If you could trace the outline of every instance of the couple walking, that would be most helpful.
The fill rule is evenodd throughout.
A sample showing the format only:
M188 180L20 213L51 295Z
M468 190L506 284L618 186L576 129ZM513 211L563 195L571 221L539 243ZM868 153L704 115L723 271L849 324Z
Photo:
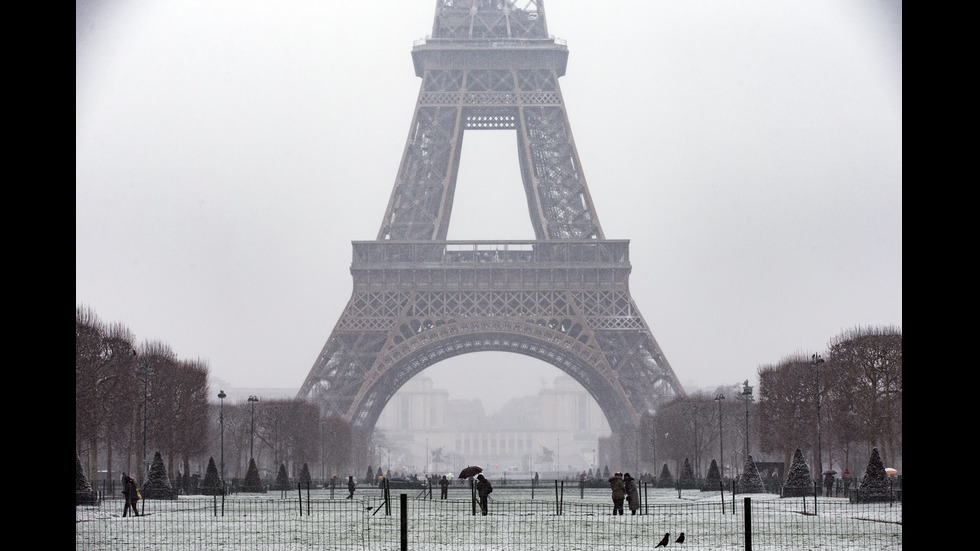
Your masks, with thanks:
M613 515L624 515L623 506L624 499L628 501L631 514L635 515L640 505L638 487L635 480L627 473L616 472L609 480L610 485L612 492L612 497L614 506Z

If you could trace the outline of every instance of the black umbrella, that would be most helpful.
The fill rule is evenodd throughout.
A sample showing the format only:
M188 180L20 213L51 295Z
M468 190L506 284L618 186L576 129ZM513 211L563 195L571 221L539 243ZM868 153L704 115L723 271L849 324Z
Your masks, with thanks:
M838 471L831 469L823 471L825 472L822 473L825 475L831 474L829 475L836 475Z
M468 466L462 470L457 478L464 479L477 475L482 472L484 468L477 466Z

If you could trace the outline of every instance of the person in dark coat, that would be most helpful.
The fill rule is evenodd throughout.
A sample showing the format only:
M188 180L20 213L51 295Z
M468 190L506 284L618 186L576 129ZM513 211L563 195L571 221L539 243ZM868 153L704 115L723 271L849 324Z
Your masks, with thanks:
M445 474L440 478L439 484L441 488L441 499L447 499L448 494L449 481Z
M835 480L833 474L828 471L824 476L824 484L826 493L826 497L831 497L833 492L834 480Z
M122 476L124 502L125 500L123 516L125 518L131 509L133 516L139 516L137 508L137 504L139 496L135 480L131 477L124 473Z
M613 476L608 479L612 493L612 499L614 504L613 515L623 515L623 502L625 498L625 487L622 472L615 472Z
M481 511L484 516L488 514L488 496L493 491L491 483L485 478L483 474L478 474L477 479L476 488L479 496Z
M625 473L623 476L624 489L629 506L632 515L636 515L636 512L640 505L638 486L636 480L632 478L629 473Z
M349 494L346 499L352 499L355 491L356 484L353 478L353 476L349 476L347 484Z

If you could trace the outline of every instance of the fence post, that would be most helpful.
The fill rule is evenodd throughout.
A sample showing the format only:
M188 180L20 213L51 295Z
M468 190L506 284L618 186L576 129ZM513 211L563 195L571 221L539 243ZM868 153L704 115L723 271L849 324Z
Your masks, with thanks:
M563 504L564 484L564 480L562 480L561 483L561 493L559 503L559 515L563 515Z
M401 544L400 549L403 551L408 551L408 529L407 494L403 492L400 496L400 540Z
M745 551L752 551L752 546L751 511L751 497L744 497L744 520L745 542Z
M736 513L735 506L735 502L737 490L737 485L733 480L732 483L732 488L731 492L732 496L732 507L733 515L737 514Z
M725 510L724 489L724 485L722 481L720 479L719 483L721 500L722 512L723 516L725 514Z
M299 516L302 516L302 511L303 507L302 500L302 487L300 482L297 483L298 496L299 512Z
M390 516L391 514L390 486L387 476L384 481L384 499L386 511L386 516Z
M477 505L475 487L474 483L474 479L472 477L468 480L470 481L471 496L471 500L472 516L476 516L476 503Z

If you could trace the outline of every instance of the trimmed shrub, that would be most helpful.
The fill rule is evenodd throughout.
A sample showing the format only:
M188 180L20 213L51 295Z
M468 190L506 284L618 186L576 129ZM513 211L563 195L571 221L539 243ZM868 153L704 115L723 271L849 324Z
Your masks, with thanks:
M267 490L261 480L254 458L250 459L249 466L241 490L242 492L253 493L265 493Z
M674 476L671 474L667 464L665 463L663 466L662 470L657 482L657 487L664 488L670 488L675 486Z
M199 490L202 495L222 495L224 492L224 487L214 461L213 457L210 457L204 480L200 485Z
M172 486L167 473L166 467L163 461L161 453L157 451L152 462L146 483L140 492L144 499L176 499L177 495Z
M806 464L801 450L797 448L792 459L783 489L781 497L798 497L811 495L814 493L813 480L811 474L810 467Z
M697 482L694 475L693 467L688 458L685 458L680 476L677 481L677 489L698 489Z
M858 491L852 495L852 501L863 502L885 502L893 500L891 484L877 448L873 448L865 473L861 481Z
M286 469L285 464L281 464L278 472L276 481L274 487L275 490L285 491L291 489L289 478Z
M706 476L704 482L704 489L711 490L722 489L722 482L719 468L717 464L716 460L712 459Z
M76 452L76 505L94 505L97 501L95 492L91 484L87 478L80 463L80 459Z
M751 455L747 455L742 475L738 484L738 489L739 493L766 493L765 487L757 468Z

